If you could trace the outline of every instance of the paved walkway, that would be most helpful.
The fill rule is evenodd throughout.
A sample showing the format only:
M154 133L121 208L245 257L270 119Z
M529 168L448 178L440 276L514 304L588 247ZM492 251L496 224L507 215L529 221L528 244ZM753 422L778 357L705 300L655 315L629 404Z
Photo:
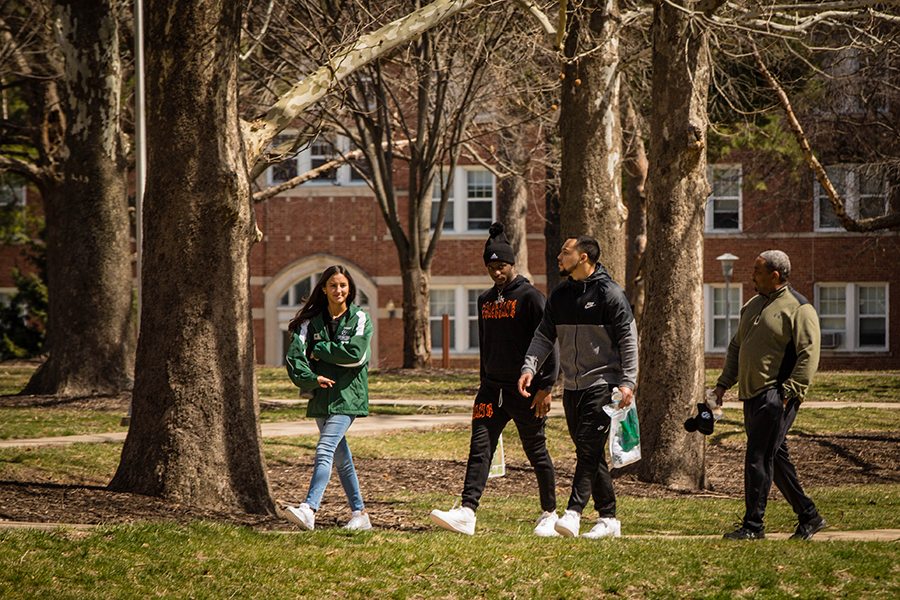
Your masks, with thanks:
M388 431L405 430L424 430L449 426L467 425L471 420L470 413L467 411L449 414L397 415L374 415L356 420L350 431L350 436L359 435L373 435ZM128 432L121 432L40 438L21 438L0 440L0 448L13 447L32 447L76 443L123 443ZM263 437L283 437L303 435L314 435L318 433L315 423L311 419L302 421L265 423L261 425ZM428 401L404 399L371 399L369 404L376 405L428 406L472 406L472 400L444 400ZM805 408L845 408L861 405L857 403L842 402L811 401L802 403ZM900 403L874 402L862 404L868 408L900 409ZM563 411L560 402L554 402L549 417L563 417ZM302 401L291 399L264 399L268 403L296 404ZM724 407L731 409L740 409L742 405L738 402L725 402Z
M431 415L374 415L356 420L351 430L350 435L372 435L388 431L405 430L425 430L447 426L467 425L472 419L468 411L459 413ZM127 432L111 433L55 437L0 440L0 447L32 447L76 443L124 443ZM900 529L883 529L863 531L830 531L826 529L812 538L817 541L847 540L900 542ZM312 419L303 421L267 423L261 424L262 436L267 437L284 437L302 435L315 435L318 431ZM14 522L0 520L0 530L25 529L54 530L60 527L83 530L92 529L95 525L75 524ZM371 399L369 404L421 406L471 406L472 400L459 400L429 401L402 399ZM807 408L843 408L858 405L854 403L838 402L810 402L803 403ZM673 537L681 539L721 539L721 536L671 536L661 534L632 536L626 537L645 538ZM865 403L865 407L899 409L900 403ZM560 403L554 403L549 417L563 417L563 412ZM264 399L270 403L296 404L302 401L291 399ZM782 540L789 538L790 533L774 533L767 535L767 539ZM725 408L741 409L741 402L725 402Z

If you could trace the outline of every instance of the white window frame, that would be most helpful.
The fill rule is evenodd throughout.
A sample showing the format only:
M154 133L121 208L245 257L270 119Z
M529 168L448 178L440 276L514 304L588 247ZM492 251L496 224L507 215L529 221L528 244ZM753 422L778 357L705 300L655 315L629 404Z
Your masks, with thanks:
M715 346L714 325L716 320L725 318L715 314L714 292L718 289L724 290L726 286L722 284L704 284L703 290L704 296L705 345L705 352L711 354L727 352L728 342L723 346ZM730 285L731 294L737 293L738 298L729 308L732 314L732 338L737 331L737 324L739 320L740 310L743 305L743 286L739 283Z
M454 324L453 331L453 344L450 349L450 355L477 355L479 351L477 336L474 341L475 347L469 347L472 342L469 333L469 323L474 319L477 323L477 308L475 315L469 315L469 291L473 290L479 294L485 290L481 287L460 285L456 286L435 285L430 288L432 294L436 291L453 291L454 314L450 316L450 321ZM442 315L431 314L431 309L429 305L429 327L431 322L438 322L442 321ZM442 353L442 347L432 339L432 354L438 354Z
M860 178L863 165L842 163L825 166L825 169L829 179L843 200L848 216L854 219L858 219L860 214ZM822 225L821 220L822 203L826 203L830 208L830 199L822 186L815 180L814 185L814 217L815 231L830 232L840 232L845 230L838 221L836 226ZM886 178L882 177L881 185L882 193L875 195L869 195L868 197L881 197L883 201L882 215L888 214L889 206L889 198Z
M738 233L742 231L742 166L739 162L735 164L719 164L707 165L707 177L711 187L713 187L713 174L716 172L721 172L737 170L737 196L715 196L715 189L709 196L706 203L706 232L711 233ZM736 228L716 228L714 224L715 222L715 200L737 200L738 223Z
M356 173L349 164L342 164L335 169L333 177L328 179L314 179L300 184L305 187L340 186L367 186L366 181L362 178L354 179ZM296 169L298 176L313 169L312 163L314 158L312 154L313 144L328 142L326 137L323 133L318 139L299 151L295 157L288 159L296 162ZM335 135L331 138L335 140L336 148L333 153L335 158L340 157L341 153L347 154L351 149L351 140L345 136ZM291 137L296 136L297 132L286 131L278 136L273 144L276 146ZM266 185L273 186L282 182L276 181L273 176L273 170L271 166L266 172ZM361 165L365 163L365 159L361 156L356 162L362 161Z
M888 282L818 282L815 286L815 305L821 320L823 316L820 311L821 301L821 292L823 288L841 288L845 290L845 315L844 313L845 328L841 342L835 348L827 348L823 347L823 351L870 353L887 352L890 347L890 291ZM885 327L885 342L883 346L861 346L859 340L860 319L872 315L861 315L859 308L859 290L866 287L880 287L885 289L885 315L874 315L875 317L884 319ZM827 335L833 331L822 328L822 333ZM825 315L825 319L829 316L840 316L838 315Z
M496 179L491 172L483 168L472 166L457 167L455 171L451 195L449 201L453 206L448 205L448 211L452 210L451 228L445 225L441 235L486 235L490 225L496 219L497 197ZM468 175L471 172L487 173L491 177L491 198L468 198ZM468 211L470 202L491 202L491 216L485 228L469 229L469 222ZM435 182L433 186L432 205L440 201L440 196L434 193L440 191L440 185L436 174ZM445 220L450 217L445 214Z

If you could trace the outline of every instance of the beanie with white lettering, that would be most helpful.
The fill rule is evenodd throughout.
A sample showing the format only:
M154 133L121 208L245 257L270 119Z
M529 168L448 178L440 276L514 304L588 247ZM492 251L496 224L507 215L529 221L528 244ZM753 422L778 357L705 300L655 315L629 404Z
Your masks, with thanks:
M485 245L484 258L485 265L491 262L499 261L511 264L515 264L515 255L513 250L504 231L504 225L499 222L495 222L490 226L489 231L490 236Z

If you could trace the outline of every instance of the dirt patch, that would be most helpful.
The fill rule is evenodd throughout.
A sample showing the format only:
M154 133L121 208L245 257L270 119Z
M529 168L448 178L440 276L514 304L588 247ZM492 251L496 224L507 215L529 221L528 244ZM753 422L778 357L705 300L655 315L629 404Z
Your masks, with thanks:
M23 481L0 481L0 520L97 524L145 521L183 523L200 520L234 524L260 530L289 530L295 528L278 516L209 511L189 506L168 504L154 498L105 490L102 481L87 481L70 478L48 481L36 473L22 477ZM879 431L825 436L790 436L788 443L802 483L807 487L833 487L900 482L900 433ZM403 501L386 500L402 490L445 495L446 500L441 507L448 508L458 499L464 475L465 461L356 458L356 466L367 507L375 528L408 531L426 530L432 527L420 508L407 506ZM742 498L743 446L719 445L708 448L709 474L711 489L700 492L684 492L638 481L631 475L617 476L614 485L619 496L654 497L696 497L709 496ZM303 500L313 466L311 457L303 457L294 464L272 466L269 473L272 491L279 504L297 504ZM507 476L489 480L486 496L537 495L535 477L529 464L513 462L507 465ZM320 527L342 526L350 518L345 498L335 474L328 488L316 521ZM562 505L568 496L574 469L574 460L558 460L556 464L558 496Z

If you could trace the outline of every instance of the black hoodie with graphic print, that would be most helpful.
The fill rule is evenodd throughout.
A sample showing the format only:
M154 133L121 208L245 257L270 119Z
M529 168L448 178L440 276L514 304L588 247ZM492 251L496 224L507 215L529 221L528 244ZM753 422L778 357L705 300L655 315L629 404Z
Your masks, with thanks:
M527 350L536 329L542 318L546 301L544 295L523 276L519 275L501 291L495 286L484 292L477 298L481 380L495 387L516 386ZM557 348L551 347L530 389L532 393L536 390L550 391L558 376L559 360Z

